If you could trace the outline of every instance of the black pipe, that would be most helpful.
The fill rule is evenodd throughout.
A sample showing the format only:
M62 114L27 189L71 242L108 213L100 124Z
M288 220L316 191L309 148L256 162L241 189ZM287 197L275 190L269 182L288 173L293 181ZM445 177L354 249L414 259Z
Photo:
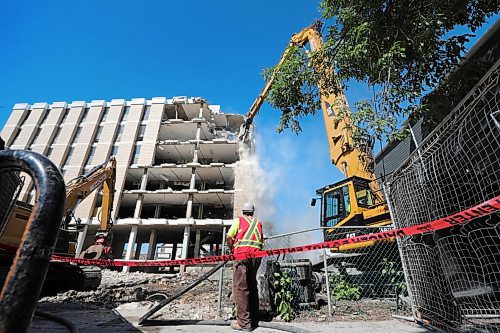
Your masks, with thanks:
M231 322L230 320L148 320L145 322L145 326L175 326L192 325L215 326L230 326ZM260 322L259 327L263 328L267 328L277 330L294 333L311 333L311 331L302 328L285 325L277 323L264 322Z
M55 246L64 210L65 196L65 185L59 169L47 158L33 151L8 150L0 152L0 172L5 172L5 169L22 171L28 173L34 181L37 195L34 210L31 214L22 238L22 242L18 248L0 296L0 333L26 332L30 323L48 268L51 256Z
M220 263L205 274L197 280L192 283L185 288L178 292L172 296L160 302L156 305L144 315L140 318L138 324L141 325L149 318L155 313L168 304L174 300L178 298L205 280L212 275L221 268L228 262L226 261Z

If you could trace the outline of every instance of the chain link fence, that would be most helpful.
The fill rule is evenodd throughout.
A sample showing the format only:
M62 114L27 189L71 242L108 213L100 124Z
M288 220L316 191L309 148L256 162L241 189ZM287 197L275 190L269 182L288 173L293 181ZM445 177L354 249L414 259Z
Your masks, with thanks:
M290 303L292 318L299 320L316 319L333 320L382 320L391 318L391 314L410 314L410 308L396 240L379 242L362 247L347 249L322 250L263 257L258 274L260 308L264 317L284 318L283 311L279 309L281 301L279 293L286 291L291 295ZM265 241L265 249L284 248L313 243L323 239L323 229L318 228L309 230L267 237ZM221 306L220 316L228 320L233 308L231 293L232 270L229 262L224 271L222 287L220 291ZM381 231L380 227L374 228L367 227L347 228L342 227L334 230L336 239ZM280 283L287 278L291 278L284 286ZM327 235L332 236L331 230Z
M450 215L481 203L500 195L500 91L499 84L500 64L499 60L479 83L426 139L400 168L394 174L389 189L389 198L396 227L412 226ZM495 213L486 217L474 219L465 224L427 234L405 237L399 240L411 296L413 300L415 317L430 323L434 327L447 332L500 332L500 233L499 214Z

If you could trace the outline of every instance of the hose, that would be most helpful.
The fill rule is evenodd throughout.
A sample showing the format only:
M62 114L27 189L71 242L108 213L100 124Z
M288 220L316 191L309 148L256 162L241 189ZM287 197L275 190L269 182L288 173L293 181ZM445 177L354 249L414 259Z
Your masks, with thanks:
M69 329L71 333L77 333L79 332L78 328L74 325L74 323L69 320L68 319L51 314L39 311L34 311L34 316L45 319L60 323L61 324L65 326Z
M145 322L145 326L172 326L193 325L216 326L230 326L231 321L226 320L147 320ZM309 330L301 328L286 325L275 323L264 322L260 322L258 327L273 329L282 331L286 332L297 333L312 333Z
M141 325L149 318L155 313L168 304L181 296L198 285L212 275L221 268L228 262L226 261L220 263L198 279L183 289L172 296L162 301L157 304L144 315L140 318L138 324Z

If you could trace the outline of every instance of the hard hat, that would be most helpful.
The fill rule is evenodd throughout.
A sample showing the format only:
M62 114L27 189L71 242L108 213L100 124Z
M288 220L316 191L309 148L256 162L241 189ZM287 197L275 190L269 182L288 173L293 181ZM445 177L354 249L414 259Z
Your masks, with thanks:
M253 213L255 209L254 206L255 205L251 202L246 202L243 206L242 208L242 212L248 212Z

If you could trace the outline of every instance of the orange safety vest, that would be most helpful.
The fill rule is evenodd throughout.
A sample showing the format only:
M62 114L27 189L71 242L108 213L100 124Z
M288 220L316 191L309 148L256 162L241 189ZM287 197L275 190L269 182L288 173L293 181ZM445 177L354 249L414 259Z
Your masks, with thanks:
M258 248L256 249L262 250L263 246L262 233L262 225L260 220L243 216L239 217L239 225L238 232L235 237L234 242L234 248L247 247Z

